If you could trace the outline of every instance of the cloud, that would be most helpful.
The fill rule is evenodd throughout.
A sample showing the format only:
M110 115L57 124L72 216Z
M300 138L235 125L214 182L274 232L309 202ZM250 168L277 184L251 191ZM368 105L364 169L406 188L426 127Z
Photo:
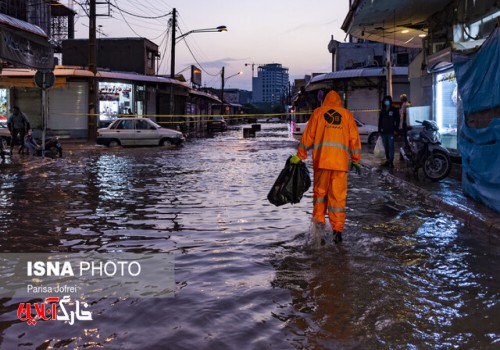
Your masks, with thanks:
M219 59L208 61L200 61L201 65L205 68L216 68L220 69L224 66L236 65L241 62L241 65L245 65L243 64L247 62L251 59L249 57L243 58L227 57Z
M299 24L284 31L283 34L288 34L300 31L311 29L311 28L316 31L319 27L328 26L335 24L339 22L339 19L334 19L334 20L321 23L314 21Z

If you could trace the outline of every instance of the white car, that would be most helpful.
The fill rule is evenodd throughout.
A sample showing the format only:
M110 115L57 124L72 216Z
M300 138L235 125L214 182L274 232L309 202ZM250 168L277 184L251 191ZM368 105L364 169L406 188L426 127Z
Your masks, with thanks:
M170 144L179 145L183 143L185 139L181 132L168 128L164 128L147 118L125 117L127 118L119 118L113 121L108 127L98 129L97 134L97 144L104 145L111 147L122 146L161 146Z
M378 136L378 127L373 125L363 123L357 119L355 119L360 137L361 143L375 144ZM307 123L296 123L293 132L292 130L293 136L296 140L300 140L307 124Z

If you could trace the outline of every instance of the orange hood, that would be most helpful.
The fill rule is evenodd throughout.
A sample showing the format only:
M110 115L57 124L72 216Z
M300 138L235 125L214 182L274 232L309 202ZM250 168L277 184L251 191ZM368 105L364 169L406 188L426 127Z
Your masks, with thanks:
M342 106L341 101L341 99L337 92L333 90L332 90L328 92L323 102L322 106Z

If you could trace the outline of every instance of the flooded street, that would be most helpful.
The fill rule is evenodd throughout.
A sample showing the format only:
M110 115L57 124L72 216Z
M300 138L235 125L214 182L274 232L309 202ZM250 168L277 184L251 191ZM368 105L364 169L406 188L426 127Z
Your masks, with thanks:
M175 263L175 297L147 298L111 296L92 300L89 308L93 313L93 321L70 324L49 321L40 322L34 327L18 320L16 307L25 300L3 298L0 307L0 349L264 349L491 349L500 347L500 279L499 248L479 240L455 218L418 202L415 197L384 182L375 171L350 176L344 242L339 246L317 248L308 244L314 231L311 226L312 194L310 189L299 205L275 207L265 199L287 157L295 153L297 142L290 137L287 124L263 124L256 138L244 139L241 128L208 138L188 141L183 147L174 149L154 148L104 149L75 151L61 159L38 167L25 164L0 167L0 251L5 253L51 252L160 253L172 255Z

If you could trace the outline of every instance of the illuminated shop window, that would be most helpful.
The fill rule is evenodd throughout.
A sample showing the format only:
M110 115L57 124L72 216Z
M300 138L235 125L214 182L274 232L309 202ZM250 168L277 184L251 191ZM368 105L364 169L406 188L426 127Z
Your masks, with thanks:
M9 89L4 89L0 88L0 124L6 124L9 113L9 107L10 109L9 102Z
M133 105L134 107L133 85L129 84L113 82L99 82L99 121L100 127L103 127L110 123L118 117L127 115L134 114Z
M451 70L441 73L435 75L435 117L442 136L442 142L445 147L457 150L457 140L458 118L457 110L458 100L458 92L455 74L453 70Z

